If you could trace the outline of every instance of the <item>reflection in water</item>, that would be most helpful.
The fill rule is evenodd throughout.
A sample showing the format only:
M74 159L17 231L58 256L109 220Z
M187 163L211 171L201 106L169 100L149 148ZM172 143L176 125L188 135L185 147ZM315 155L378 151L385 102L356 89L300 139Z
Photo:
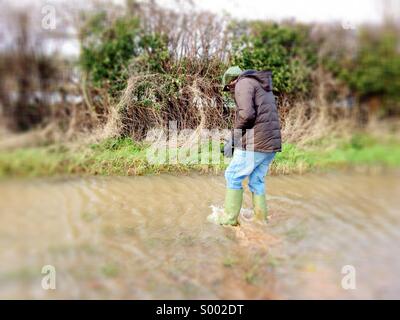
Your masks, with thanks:
M399 175L332 175L268 177L268 202L272 219L268 225L258 225L249 220L250 194L246 193L241 227L219 227L206 222L207 215L223 203L224 191L224 177L200 176L108 177L60 180L6 181L0 182L0 298L124 298L139 299L210 298L242 299L290 298L400 298L400 281L397 276L400 265L398 244L400 239L400 196ZM56 290L44 291L41 286L43 265L55 265L57 286ZM341 286L342 275L341 270L344 265L353 265L356 270L356 290L344 290Z

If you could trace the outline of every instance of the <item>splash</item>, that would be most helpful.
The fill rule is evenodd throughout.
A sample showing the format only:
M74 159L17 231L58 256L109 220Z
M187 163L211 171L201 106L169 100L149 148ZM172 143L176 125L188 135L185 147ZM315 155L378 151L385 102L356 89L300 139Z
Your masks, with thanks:
M210 206L211 210L211 214L207 217L209 221L217 221L220 216L224 213L224 208L219 206L213 205ZM242 208L239 215L239 220L242 221L249 222L253 220L253 210L249 208Z

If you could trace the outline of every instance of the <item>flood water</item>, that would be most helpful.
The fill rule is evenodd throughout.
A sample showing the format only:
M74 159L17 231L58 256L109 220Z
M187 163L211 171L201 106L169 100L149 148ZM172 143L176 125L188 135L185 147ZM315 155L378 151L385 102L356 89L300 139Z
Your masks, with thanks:
M272 216L269 225L258 225L251 221L250 193L246 190L241 227L222 227L207 223L206 217L223 204L224 180L222 176L177 176L165 175L150 177L94 177L90 178L17 180L0 182L0 298L51 298L194 299L277 299L400 298L400 186L398 173L375 175L347 174L334 174L268 177L267 184L269 210ZM42 268L47 264L55 267L56 290L42 289ZM341 286L343 278L342 268L347 265L352 266L351 288Z

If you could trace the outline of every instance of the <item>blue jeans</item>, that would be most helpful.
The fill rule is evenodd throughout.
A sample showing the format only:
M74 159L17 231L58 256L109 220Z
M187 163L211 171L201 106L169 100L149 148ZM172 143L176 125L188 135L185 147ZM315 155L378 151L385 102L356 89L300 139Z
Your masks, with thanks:
M270 163L271 163L275 156L274 152L271 153L257 152L235 149L234 152L233 157L228 167L225 172L225 176L227 184L227 188L232 189L242 189L242 183L245 178L249 176L249 190L257 195L261 195L265 194L265 177L268 171Z

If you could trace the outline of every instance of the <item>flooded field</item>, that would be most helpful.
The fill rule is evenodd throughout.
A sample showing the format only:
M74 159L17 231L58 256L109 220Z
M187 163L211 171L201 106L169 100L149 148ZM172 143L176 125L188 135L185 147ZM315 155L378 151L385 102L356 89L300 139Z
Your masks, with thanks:
M400 186L398 173L377 175L337 174L273 177L267 178L268 204L272 216L269 225L258 225L251 221L250 193L246 190L241 227L220 227L207 222L206 217L224 202L224 177L206 176L100 177L65 179L0 181L0 298L171 299L190 298L224 299L373 298L400 298ZM49 264L55 268L56 290L42 289L42 267ZM354 289L344 289L342 284L346 264L354 271Z

